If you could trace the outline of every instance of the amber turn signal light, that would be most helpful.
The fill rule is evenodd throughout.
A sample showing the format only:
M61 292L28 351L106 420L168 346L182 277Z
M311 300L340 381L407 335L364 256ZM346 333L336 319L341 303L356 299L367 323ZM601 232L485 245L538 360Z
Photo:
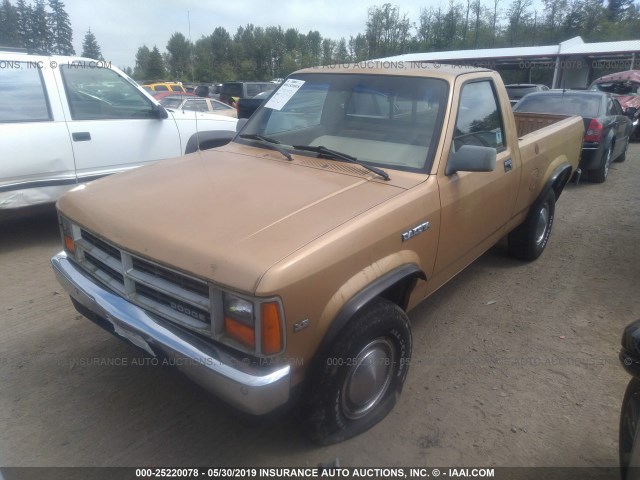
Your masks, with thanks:
M64 237L64 242L66 250L72 253L75 253L75 245L74 241L71 236L65 234Z
M224 316L224 321L226 333L229 337L243 344L252 348L255 348L255 333L254 329L249 327L238 321L228 316Z
M261 304L261 319L262 349L262 353L268 355L277 353L282 350L282 331L278 304L274 302L270 302Z

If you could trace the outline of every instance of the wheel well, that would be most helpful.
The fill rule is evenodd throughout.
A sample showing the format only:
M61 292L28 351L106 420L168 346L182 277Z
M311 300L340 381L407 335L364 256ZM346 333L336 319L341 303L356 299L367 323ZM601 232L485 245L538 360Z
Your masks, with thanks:
M327 344L333 341L334 339L357 312L377 296L387 299L406 311L410 295L418 279L426 280L426 274L416 265L404 265L387 273L359 292L344 305L335 317L319 346L318 351L323 351Z
M410 295L414 288L418 279L418 274L414 274L400 280L379 294L379 296L390 301L406 311L408 304Z
M572 170L570 166L562 171L554 181L551 187L555 194L556 200L559 198L564 188L571 178Z

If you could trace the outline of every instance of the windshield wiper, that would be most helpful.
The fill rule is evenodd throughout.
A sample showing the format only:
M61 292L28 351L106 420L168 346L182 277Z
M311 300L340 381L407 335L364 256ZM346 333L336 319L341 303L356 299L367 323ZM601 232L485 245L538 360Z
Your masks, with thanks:
M314 152L326 157L343 160L348 162L357 164L370 171L382 177L385 181L389 181L390 179L389 175L382 170L376 167L365 164L358 160L357 158L350 155L321 146L315 146L293 145L294 149L298 150Z
M277 140L264 136L257 134L242 134L238 136L244 139L257 140L263 142L263 145L282 154L287 160L292 161L293 159L291 155L287 151L275 145L282 143Z

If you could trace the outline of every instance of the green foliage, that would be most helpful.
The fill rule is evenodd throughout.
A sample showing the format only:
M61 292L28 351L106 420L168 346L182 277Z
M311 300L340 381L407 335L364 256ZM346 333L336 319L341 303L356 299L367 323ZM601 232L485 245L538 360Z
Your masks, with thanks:
M50 32L51 30L51 53L63 55L75 55L75 51L72 43L73 33L69 17L64 8L65 4L59 0L49 0L48 3L51 10L48 21Z
M152 80L165 80L166 71L164 66L164 62L161 54L156 46L154 46L149 55L146 67L146 71L147 79Z
M191 77L186 74L190 73L192 44L184 37L182 33L175 32L167 43L167 66L169 74L173 80L186 80Z
M101 50L97 42L95 35L89 29L85 35L82 45L82 51L81 56L90 58L98 60L104 60L102 55Z
M0 8L0 45L4 45L12 47L24 47L18 28L18 13L15 7L14 8L8 0L3 0L2 5Z
M18 0L14 7L9 0L3 0L0 6L0 45L25 48L30 52L48 54L74 55L75 53L72 43L73 33L69 17L65 10L65 4L60 0L48 0L48 4L43 0L35 0L33 5L27 4L25 0Z

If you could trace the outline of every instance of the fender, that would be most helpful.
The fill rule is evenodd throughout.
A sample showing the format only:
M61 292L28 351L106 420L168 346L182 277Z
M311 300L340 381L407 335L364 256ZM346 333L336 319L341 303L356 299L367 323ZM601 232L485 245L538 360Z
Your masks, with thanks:
M353 316L358 311L375 297L388 290L392 287L403 281L415 282L418 278L426 280L426 276L422 270L415 264L405 264L390 271L375 280L348 300L339 311L325 335L317 351L322 352L336 337ZM401 308L406 309L406 298L404 298L404 305L400 304Z
M532 206L536 205L540 198L544 198L549 190L553 189L555 194L556 200L559 198L564 188L571 178L572 172L572 166L566 162L556 167L543 187L538 197Z
M231 141L237 133L234 131L221 130L217 131L204 131L193 134L187 142L185 149L185 154L193 153L201 148L199 147L204 145L205 149L214 148L225 145Z

